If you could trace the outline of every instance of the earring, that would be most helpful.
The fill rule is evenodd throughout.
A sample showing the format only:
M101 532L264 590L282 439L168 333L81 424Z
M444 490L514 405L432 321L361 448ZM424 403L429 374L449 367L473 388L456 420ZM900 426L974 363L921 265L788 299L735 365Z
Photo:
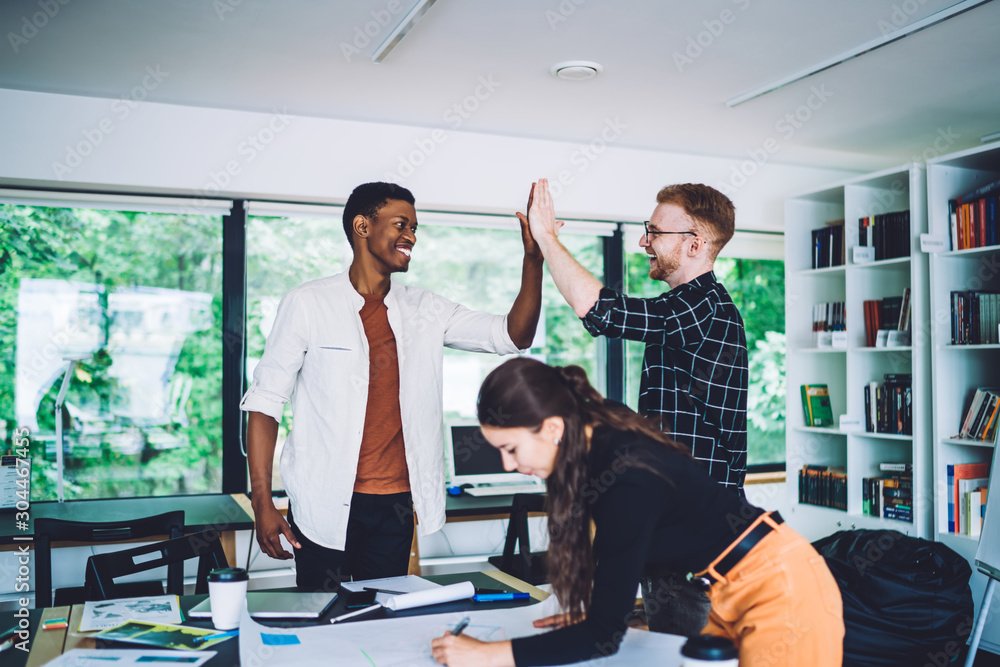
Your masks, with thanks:
M553 441L555 446L559 446L562 439L557 437L553 439Z

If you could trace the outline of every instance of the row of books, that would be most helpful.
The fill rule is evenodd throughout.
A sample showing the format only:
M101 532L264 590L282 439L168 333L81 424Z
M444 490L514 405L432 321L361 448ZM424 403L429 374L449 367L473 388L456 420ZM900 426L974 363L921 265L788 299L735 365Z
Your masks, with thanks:
M805 427L828 427L833 426L834 421L828 386L824 384L814 384L812 385L802 385L800 389L804 413Z
M909 331L911 326L911 310L910 287L905 287L901 296L886 297L879 300L865 300L863 303L866 345L871 348L876 346L879 331L888 329L900 331Z
M910 255L910 213L909 210L859 218L859 246L873 248L876 261Z
M844 237L844 220L826 222L827 227L812 230L812 268L817 269L845 265L846 255Z
M829 507L847 511L847 477L845 468L814 465L804 465L799 472L799 490L798 495L800 503Z
M812 329L814 346L821 346L823 342L821 334L840 331L846 331L845 302L817 303L813 308L813 318Z
M871 382L864 387L866 426L866 432L902 435L912 435L912 375L888 373L883 376L884 383Z
M862 479L862 510L865 515L887 518L913 523L913 490L911 465L907 463L882 463L879 470L884 473L877 477L867 477Z
M958 198L949 201L951 249L960 250L1000 244L1000 232L997 228L997 199L1000 194L1000 181L994 181Z
M978 537L981 532L990 468L989 462L950 465L946 466L948 502L948 532Z
M973 344L1000 344L1000 293L975 290L951 292L951 307L952 345Z
M958 437L965 439L980 440L986 442L995 441L997 435L1000 409L1000 394L993 388L978 388L963 419Z

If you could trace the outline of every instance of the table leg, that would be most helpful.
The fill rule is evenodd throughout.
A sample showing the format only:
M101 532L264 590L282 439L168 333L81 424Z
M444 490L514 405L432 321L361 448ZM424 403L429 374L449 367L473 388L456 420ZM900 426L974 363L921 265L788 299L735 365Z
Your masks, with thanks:
M415 523L408 568L408 574L420 576L421 570L419 559L419 547L416 523L416 515L414 512L414 523Z
M225 556L229 566L232 567L237 567L236 552L236 531L224 531L220 533L220 539Z

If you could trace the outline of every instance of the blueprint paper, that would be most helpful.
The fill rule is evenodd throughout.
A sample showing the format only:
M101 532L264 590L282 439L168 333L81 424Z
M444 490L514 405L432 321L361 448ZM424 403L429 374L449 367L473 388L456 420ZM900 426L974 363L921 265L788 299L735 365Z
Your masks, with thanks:
M538 605L503 610L460 612L289 629L266 627L257 623L246 614L241 618L239 639L241 664L245 667L259 667L272 664L293 664L297 667L328 667L333 659L338 666L379 667L434 667L438 664L431 657L431 640L451 630L467 615L471 622L462 633L484 641L499 641L546 632L533 626L532 621L543 616ZM681 664L679 652L685 637L629 629L617 654L584 663L611 667L645 665L668 667ZM261 634L293 634L300 643L289 645L264 645Z

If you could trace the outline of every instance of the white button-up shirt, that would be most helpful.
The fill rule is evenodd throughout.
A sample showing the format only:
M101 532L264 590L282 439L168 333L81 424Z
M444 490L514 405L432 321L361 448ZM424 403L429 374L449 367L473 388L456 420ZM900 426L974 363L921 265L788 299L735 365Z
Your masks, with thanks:
M343 551L364 426L369 382L369 348L360 314L365 299L353 288L346 272L303 284L284 295L262 357L254 370L253 382L241 401L241 410L263 413L280 422L285 402L293 402L293 427L280 457L281 475L299 528L312 542ZM429 291L393 282L385 300L389 324L395 336L399 363L400 405L405 452L412 494L421 536L440 530L445 520L445 493L442 422L443 384L443 347L508 355L518 351L507 332L507 317L473 311Z

